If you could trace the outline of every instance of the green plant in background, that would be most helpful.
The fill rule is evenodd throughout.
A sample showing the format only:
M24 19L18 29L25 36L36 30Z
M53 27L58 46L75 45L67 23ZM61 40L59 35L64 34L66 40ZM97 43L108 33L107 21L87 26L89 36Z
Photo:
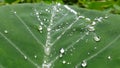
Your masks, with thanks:
M90 9L99 10L111 13L115 14L119 14L120 12L119 7L120 9L120 0L1 0L0 3L1 1L0 5L8 4L9 2L9 4L14 3L12 4L23 3L39 3L44 2L49 4L53 3L57 3L55 2L59 3L71 5L76 5L80 7Z
M120 66L120 51L119 53L120 45L119 47L120 41L120 29L119 25L120 17L119 15L115 15L104 12L94 11L82 9L74 6L61 5L60 3L56 4L47 4L42 3L38 4L27 4L11 5L1 6L0 9L0 68L119 68Z

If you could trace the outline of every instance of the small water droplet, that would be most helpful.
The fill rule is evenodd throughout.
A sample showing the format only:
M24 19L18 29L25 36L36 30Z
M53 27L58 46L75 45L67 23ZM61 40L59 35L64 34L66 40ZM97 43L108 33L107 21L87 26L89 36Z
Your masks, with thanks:
M16 11L13 12L16 14Z
M39 15L39 12L36 12L36 15Z
M106 57L110 60L111 58L111 56Z
M51 28L47 28L47 31L51 31Z
M70 64L70 62L66 63L69 64Z
M96 42L100 41L100 37L99 37L95 35L94 37L93 37Z
M97 47L94 47L94 49L97 49Z
M89 51L88 54L89 55L90 55Z
M56 5L61 6L61 4L59 3Z
M88 21L91 21L91 19L89 18L84 18Z
M27 58L27 56L24 56L25 61Z
M79 16L79 18L86 18L83 16Z
M40 31L43 29L42 26L39 26L38 29Z
M45 11L48 11L48 9L45 9Z
M37 57L37 55L34 55L35 60Z
M63 48L61 48L60 51L60 53L64 53L65 52Z
M61 62L64 64L67 62L64 60Z
M92 26L96 25L96 23L94 20L91 25L94 25Z
M84 59L81 65L83 68L85 68L87 65L87 63Z
M104 17L98 17L100 18L95 18L96 21L101 22L103 18Z
M94 26L90 26L89 24L88 29L90 31L95 31L95 30Z
M63 57L63 55L61 53L59 57Z
M107 16L103 17L107 19L109 17Z
M9 32L6 30L4 30L4 33L7 34Z
M44 63L42 64L42 68L51 68L51 64L49 63L50 64Z
M45 53L46 55L50 55L50 47L46 47L45 49Z

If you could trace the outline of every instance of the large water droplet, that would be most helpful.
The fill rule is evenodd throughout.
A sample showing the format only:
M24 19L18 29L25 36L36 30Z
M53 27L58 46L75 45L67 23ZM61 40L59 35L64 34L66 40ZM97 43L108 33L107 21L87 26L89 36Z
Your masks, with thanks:
M81 65L83 68L85 68L87 65L87 63L84 59Z

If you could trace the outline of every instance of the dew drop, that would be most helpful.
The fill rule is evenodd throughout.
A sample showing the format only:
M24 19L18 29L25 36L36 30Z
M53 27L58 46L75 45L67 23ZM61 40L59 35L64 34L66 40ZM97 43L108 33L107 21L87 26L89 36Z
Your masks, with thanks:
M48 9L45 9L45 11L48 11Z
M27 56L24 56L25 61L27 58Z
M42 26L39 26L38 29L40 31L43 29Z
M97 47L94 47L94 49L97 49Z
M36 15L39 15L39 12L36 12Z
M86 18L83 16L79 16L79 18Z
M13 12L16 14L16 11Z
M94 26L88 26L88 30L91 31L95 31L95 30Z
M70 62L66 63L69 64L70 64Z
M37 55L34 55L35 60L37 57Z
M56 5L61 6L61 4L59 3Z
M45 49L45 53L46 55L50 55L50 47L46 47Z
M97 36L95 36L93 37L96 42L100 41L100 38Z
M47 31L51 31L51 28L47 28Z
M7 34L9 32L6 30L4 30L4 33Z
M65 52L63 48L61 48L60 51L60 53L64 54L63 53Z
M98 20L96 21L101 22L103 18L104 17L98 17L100 18L95 18L95 20Z
M107 19L109 17L107 16L103 17Z
M88 54L89 55L90 55L89 51Z
M84 18L88 21L91 21L91 19L89 18Z
M96 23L94 20L91 25L94 25L92 26L96 25Z
M50 68L51 66L51 64L49 64L43 63L42 66L42 68Z
M106 57L110 60L111 58L111 56Z
M87 63L84 59L81 65L83 68L85 68L87 65Z
M61 53L59 57L63 57L63 55Z
M64 64L67 62L64 60L61 62Z

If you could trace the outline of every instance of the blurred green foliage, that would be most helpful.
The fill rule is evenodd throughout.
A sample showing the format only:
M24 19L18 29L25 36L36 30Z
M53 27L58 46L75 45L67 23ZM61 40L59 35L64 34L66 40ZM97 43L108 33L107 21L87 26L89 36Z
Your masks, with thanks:
M42 2L49 3L49 4L52 3L57 3L55 2L59 3L57 2L64 4L72 5L76 5L80 7L88 9L99 10L112 13L115 14L120 14L120 0L0 0L0 5L10 4L25 3L38 3Z

